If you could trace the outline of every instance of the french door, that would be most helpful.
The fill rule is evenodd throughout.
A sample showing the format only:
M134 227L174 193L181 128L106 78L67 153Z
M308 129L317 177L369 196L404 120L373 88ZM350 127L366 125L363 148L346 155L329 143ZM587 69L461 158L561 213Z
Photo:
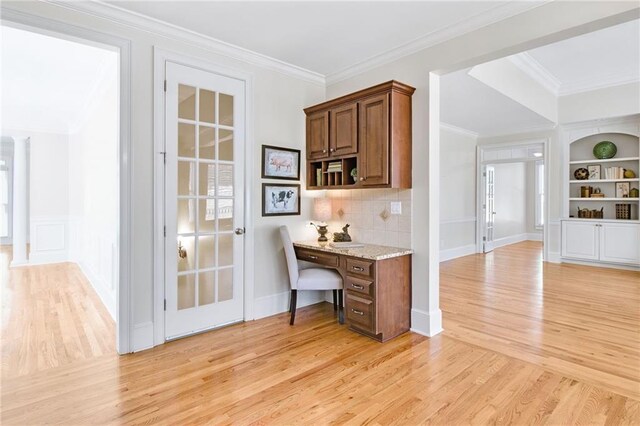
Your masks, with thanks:
M485 180L484 189L485 187L484 216L484 223L483 250L484 253L493 251L494 247L494 225L496 212L495 211L495 170L493 166L485 166L485 172L483 173Z
M172 339L243 320L243 239L244 204L245 86L243 81L170 62L166 62L165 133L166 137L165 194L165 296L166 300L165 325L165 338Z

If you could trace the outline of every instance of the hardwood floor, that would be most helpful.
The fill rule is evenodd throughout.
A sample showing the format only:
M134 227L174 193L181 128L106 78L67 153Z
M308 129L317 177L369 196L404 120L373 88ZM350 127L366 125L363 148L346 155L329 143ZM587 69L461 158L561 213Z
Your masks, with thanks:
M5 338L16 339L24 328L44 329L46 323L71 314L45 307L43 299L51 284L65 285L64 270L69 274L66 281L78 284L78 294L91 293L85 280L73 278L78 272L70 265L42 266L38 273L25 270L16 275L3 269L2 378L2 424L254 424L464 424L468 423L555 424L639 424L638 377L638 312L638 274L564 265L537 266L538 246L514 245L488 256L473 256L443 263L441 290L446 332L430 339L410 332L383 344L351 332L337 324L331 303L300 309L294 327L289 326L287 313L175 341L141 353L119 357L105 347L83 344L81 334L96 322L98 326L90 331L100 343L114 340L90 315L92 309L100 319L107 314L99 304L83 310L61 301L59 309L75 310L74 320L87 326L58 324L60 328L22 355L35 357L23 362L19 345L5 345ZM54 352L41 350L53 346L55 337L73 341L69 354L54 362L47 359ZM585 368L593 372L593 377L576 377ZM89 306L86 298L80 297L80 306Z
M577 265L545 263L540 262L542 246L540 242L524 242L495 250L492 254L470 256L443 263L441 267L441 303L445 335L511 356L636 399L640 399L640 272Z

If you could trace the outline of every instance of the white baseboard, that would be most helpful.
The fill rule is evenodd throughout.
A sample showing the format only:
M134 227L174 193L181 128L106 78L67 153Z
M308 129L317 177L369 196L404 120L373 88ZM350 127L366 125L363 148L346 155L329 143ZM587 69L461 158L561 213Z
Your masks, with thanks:
M617 269L633 271L640 271L640 266L627 265L595 261L586 261L575 259L565 258L561 258L560 263L567 263L586 266L597 267L602 268Z
M258 298L254 299L254 318L259 319L289 311L290 296L290 292L288 291ZM298 291L297 302L297 306L298 308L322 302L326 300L326 291Z
M29 257L28 264L31 266L60 263L69 262L69 256L67 250L54 251L30 252Z
M132 352L137 352L148 349L152 348L154 345L154 329L152 321L142 323L134 325L133 329L131 345Z
M497 248L517 243L528 240L528 234L524 233L523 234L519 234L501 238L497 239L493 241L493 245L494 249Z
M562 263L561 256L560 252L548 252L548 258L544 260L548 261L546 262L557 263Z
M94 273L93 269L84 262L77 262L78 266L89 282L94 290L97 294L106 308L113 320L116 321L116 306L115 295L108 288L108 283L98 277L98 275Z
M526 239L530 241L543 241L543 235L544 234L535 232L533 233L528 233L526 234L527 238Z
M435 336L443 331L442 324L442 313L440 309L429 312L414 308L411 311L411 331L429 337Z
M448 249L444 250L440 250L440 262L446 261L476 253L476 244L469 244L469 245Z

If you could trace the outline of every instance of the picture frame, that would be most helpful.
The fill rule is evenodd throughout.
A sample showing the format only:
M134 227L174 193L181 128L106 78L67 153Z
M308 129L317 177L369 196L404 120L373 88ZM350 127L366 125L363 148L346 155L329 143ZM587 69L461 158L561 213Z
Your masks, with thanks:
M290 184L262 183L262 217L277 216L300 215L300 184Z
M600 180L601 178L601 166L599 165L588 165L588 170L589 174L588 176L588 180Z
M269 145L262 145L262 166L261 177L267 179L300 180L300 159L301 151L299 150L273 146Z
M628 198L629 196L630 187L630 183L628 182L616 182L616 190L615 197L618 198Z

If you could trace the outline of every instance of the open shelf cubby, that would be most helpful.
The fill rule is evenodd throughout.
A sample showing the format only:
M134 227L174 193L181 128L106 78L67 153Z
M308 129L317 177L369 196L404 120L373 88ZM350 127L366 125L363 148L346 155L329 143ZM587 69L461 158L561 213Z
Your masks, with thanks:
M328 159L308 162L309 183L308 187L311 189L344 189L354 187L357 183L350 175L351 170L357 167L357 156L352 156L336 159ZM331 169L330 165L340 163L340 170Z
M569 149L569 192L568 196L569 206L569 216L578 217L578 208L586 208L596 210L604 209L604 219L616 220L616 204L629 204L631 208L631 220L638 220L640 199L636 197L619 197L616 193L616 187L618 183L627 183L631 189L640 187L640 139L636 136L623 133L600 133L581 138L571 143ZM601 141L611 141L616 145L617 149L616 155L612 158L606 159L596 159L593 153L594 146ZM589 166L600 166L600 179L577 179L574 174L580 167L588 170ZM616 167L633 171L635 175L633 178L606 178L605 173L605 168ZM586 197L581 197L581 187L599 188L600 193L604 194L604 198Z

